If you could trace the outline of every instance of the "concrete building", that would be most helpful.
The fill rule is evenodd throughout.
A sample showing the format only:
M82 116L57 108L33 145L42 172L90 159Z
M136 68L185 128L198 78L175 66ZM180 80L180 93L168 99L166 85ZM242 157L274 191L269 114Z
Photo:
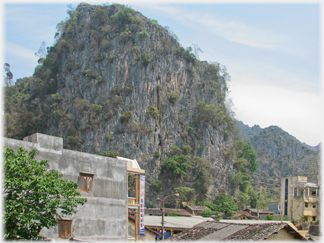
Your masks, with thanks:
M286 216L288 216L288 220L300 220L302 217L307 216L309 222L319 220L319 212L318 208L319 200L319 192L318 187L315 183L310 183L307 181L307 177L301 176L296 176L292 177L281 178L281 213Z
M64 238L71 238L83 240L114 240L128 241L128 207L129 203L128 196L128 173L137 176L145 172L139 168L134 168L131 162L92 154L63 149L63 139L61 138L37 133L24 138L23 141L14 139L4 138L4 146L15 149L22 147L29 151L33 149L37 150L37 160L47 159L49 162L49 168L54 169L63 174L63 178L76 181L78 183L81 196L87 198L87 202L83 206L78 206L76 214L58 221L58 225L49 229L43 228L40 235L53 239ZM138 217L139 215L139 189L136 189L136 197L130 200L132 207L137 209L137 225L139 225ZM138 178L137 181L137 188L139 188Z

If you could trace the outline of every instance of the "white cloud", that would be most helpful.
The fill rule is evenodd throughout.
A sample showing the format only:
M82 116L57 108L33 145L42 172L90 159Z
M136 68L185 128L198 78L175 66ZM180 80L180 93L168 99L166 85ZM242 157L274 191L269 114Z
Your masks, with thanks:
M236 81L232 83L230 88L237 118L250 126L257 124L264 128L273 125L277 125L299 140L313 146L317 145L321 140L322 136L321 131L322 118L321 107L321 97L320 93L289 89L271 84L262 80L258 77L249 74L248 76L241 75Z
M200 29L202 27L209 29L209 31L226 39L233 42L241 44L259 48L272 49L281 49L289 43L289 37L283 35L272 31L261 29L255 26L242 22L242 20L238 20L220 15L217 15L204 12L192 11L178 7L154 5L155 6L149 6L153 9L163 13L169 17L181 22L188 26L194 26L198 24Z
M18 59L22 59L23 61L28 63L30 62L34 62L36 66L38 58L33 54L36 52L19 45L13 44L15 43L6 42L5 48L7 53Z

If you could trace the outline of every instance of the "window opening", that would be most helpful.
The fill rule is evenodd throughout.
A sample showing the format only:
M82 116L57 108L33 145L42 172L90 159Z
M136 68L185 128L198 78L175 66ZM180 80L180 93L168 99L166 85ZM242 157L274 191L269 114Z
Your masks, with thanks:
M58 234L59 238L72 238L72 220L59 220L58 223Z
M306 201L305 206L307 209L308 207L308 203Z
M81 173L80 178L80 190L86 192L93 192L93 174L89 174Z
M285 198L284 211L284 215L287 215L288 213L288 179L285 179Z

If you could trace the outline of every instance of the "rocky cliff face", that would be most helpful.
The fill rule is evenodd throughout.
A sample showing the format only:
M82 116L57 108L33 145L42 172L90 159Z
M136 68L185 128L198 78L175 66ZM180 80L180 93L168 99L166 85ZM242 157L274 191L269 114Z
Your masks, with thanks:
M237 127L241 132L246 141L248 141L257 153L257 159L259 163L259 167L254 176L254 180L255 184L263 185L267 188L275 188L279 193L280 183L280 179L283 177L298 175L303 175L308 176L310 180L316 181L319 174L317 172L320 161L319 151L308 146L302 143L292 136L277 126L272 126L262 129L256 125L251 128L241 122L237 122Z
M209 64L196 59L191 48L184 49L177 41L175 36L153 20L149 20L140 13L126 7L115 4L108 6L93 6L83 3L69 13L71 18L58 24L57 43L49 48L46 58L38 60L41 64L35 70L35 76L18 81L16 85L18 92L26 94L20 101L21 107L19 112L7 109L7 119L6 132L8 137L21 137L36 131L64 138L66 148L92 153L111 151L125 157L137 160L142 168L146 170L147 204L156 203L156 198L172 193L175 186L191 186L195 183L196 177L181 175L181 180L172 180L172 176L161 172L162 161L169 156L171 146L182 147L188 145L192 148L190 156L198 156L211 162L213 182L208 192L211 198L221 187L231 192L228 176L233 172L233 162L225 160L225 155L231 148L233 144L234 123L225 102L227 89L226 82L228 75L220 65ZM150 183L161 179L165 186L161 192L154 192ZM16 132L7 122L15 118L23 123Z

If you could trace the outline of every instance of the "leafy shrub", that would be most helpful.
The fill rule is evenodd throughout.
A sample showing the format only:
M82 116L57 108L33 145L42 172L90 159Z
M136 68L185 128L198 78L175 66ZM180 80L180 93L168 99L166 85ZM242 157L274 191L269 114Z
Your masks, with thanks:
M178 212L171 212L170 211L169 216L174 216L172 217L176 216L179 216L181 214Z
M163 171L166 170L170 172L171 172L172 175L177 176L183 175L188 176L188 169L190 169L194 167L192 162L190 160L190 156L181 154L182 155L176 155L172 157L169 157L164 160L162 165L162 169Z
M151 60L146 54L142 54L141 57L142 62L144 66L148 66L151 61Z
M78 146L81 145L81 139L79 137L69 136L67 138L67 144L72 145Z
M107 142L113 141L112 140L113 138L111 136L107 135L106 136L105 138Z
M109 62L112 63L115 57L115 55L109 55L108 58Z
M112 45L112 43L106 39L103 39L101 43L101 47L105 50L107 50L111 49Z
M59 119L63 118L65 114L64 111L63 111L59 109L60 110L57 110L52 113L53 115L54 116L58 118Z
M133 123L130 128L133 132L140 132L145 133L147 130L147 128L145 124L141 123Z
M122 91L122 94L126 96L130 94L132 92L132 88L128 86L125 86Z
M214 95L216 94L216 90L214 88L210 88L210 90L209 90L213 96Z
M139 32L139 36L142 40L143 39L149 36L148 32L146 30L142 30L144 31Z
M62 96L58 93L54 94L51 95L51 99L52 99L56 102L60 101L62 98Z
M116 19L117 23L118 23L122 26L123 26L130 23L131 21L131 17L135 14L135 10L134 10L131 8L124 6L123 5L123 9L115 14L114 16L113 14L113 18Z
M162 155L158 152L160 151L156 151L154 154L154 158L158 158Z
M103 60L104 59L100 56L98 56L95 58L95 62L99 62Z
M120 34L120 37L121 41L125 43L126 42L132 38L132 32L128 30L125 31Z
M123 103L123 101L122 96L115 95L112 99L112 101L111 99L112 104L117 105L122 105Z
M126 113L120 116L121 123L122 122L127 122L131 119L133 115L133 111L127 111Z
M199 215L203 217L211 217L213 215L218 214L216 212L209 209L206 209L202 211Z
M158 180L154 180L151 184L151 186L155 192L156 191L158 193L162 191L163 187L163 185L162 181Z
M160 112L156 107L152 106L149 106L147 110L147 114L152 118L156 119L160 117L161 115L160 116Z
M99 83L103 82L103 77L102 76L98 76L96 79Z
M98 154L103 156L115 158L118 156L120 155L116 152L110 151L104 151L100 152L102 151L97 151Z
M120 84L117 84L111 87L111 89L113 94L120 95L121 89L122 89Z
M265 219L268 220L272 220L272 215L268 214L267 214Z
M184 154L188 154L192 151L192 147L190 145L186 145L182 147L182 151Z
M143 21L142 20L140 17L136 16L132 16L131 15L130 20L132 24L132 25L139 26L141 25Z
M151 19L150 21L153 26L158 28L159 26L158 21L154 19Z
M195 194L195 190L194 188L186 187L178 187L174 189L176 193L179 193L179 198L183 201L187 201L185 202L192 201L194 198Z
M140 51L139 47L138 46L134 46L133 48L134 52L139 53Z
M231 196L227 195L224 189L222 190L220 190L220 191L215 197L213 201L213 203L217 205L217 211L225 213L225 215L230 216L234 215L237 212L238 208L235 202Z
M71 71L72 69L72 64L69 62L66 66L67 71Z
M171 104L175 104L180 98L180 97L177 93L173 92L169 93L166 94L168 99Z
M101 105L93 104L92 103L92 108L96 113L100 113L102 110L102 106Z
M182 150L177 146L170 146L170 155L181 154L182 152Z

